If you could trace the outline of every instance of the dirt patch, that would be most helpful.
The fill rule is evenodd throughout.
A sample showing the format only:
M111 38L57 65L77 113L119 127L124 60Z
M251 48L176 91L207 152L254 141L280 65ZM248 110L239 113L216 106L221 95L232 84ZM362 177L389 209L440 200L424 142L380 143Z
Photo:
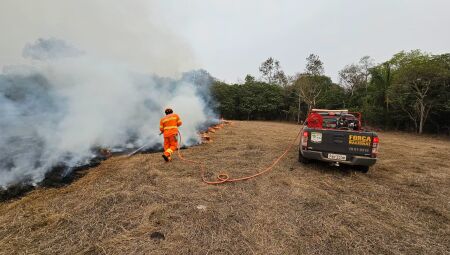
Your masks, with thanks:
M20 199L0 203L0 254L209 254L381 254L448 254L450 247L450 141L441 137L421 136L402 133L380 132L381 145L379 162L365 175L346 167L332 167L326 164L303 165L297 162L298 154L296 150L290 152L285 159L268 174L249 181L209 187L201 182L198 169L175 158L172 163L165 163L159 154L139 154L133 157L112 157L67 186L56 188L36 188ZM207 171L212 179L220 172L227 172L231 178L252 174L270 164L285 148L298 131L299 125L268 122L234 122L233 126L228 126L212 135L213 142L183 150L185 157L207 162Z

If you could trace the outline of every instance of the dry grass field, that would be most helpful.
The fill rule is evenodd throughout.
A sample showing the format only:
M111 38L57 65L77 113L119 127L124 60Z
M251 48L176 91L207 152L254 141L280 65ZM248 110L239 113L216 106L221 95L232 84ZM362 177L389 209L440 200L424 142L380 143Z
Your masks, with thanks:
M298 152L295 148L269 173L252 180L215 186L207 185L201 182L198 168L176 159L170 163L165 163L159 153L136 155L130 158L123 156L110 158L99 166L88 171L85 176L62 188L39 188L18 199L0 203L0 254L450 254L450 141L445 138L399 133L381 132L380 161L366 174L355 172L347 167L334 167L324 164L301 165L297 160ZM231 178L251 174L268 165L280 154L299 130L297 125L271 122L236 122L212 135L213 142L183 150L187 158L207 161L208 174L212 178L221 171L229 172Z

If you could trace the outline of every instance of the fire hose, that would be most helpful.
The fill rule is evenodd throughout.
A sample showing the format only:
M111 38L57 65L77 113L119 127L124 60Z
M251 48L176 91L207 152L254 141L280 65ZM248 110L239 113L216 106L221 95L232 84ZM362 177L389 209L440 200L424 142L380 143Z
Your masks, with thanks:
M225 173L219 173L216 178L216 181L208 181L205 175L206 169L205 162L193 160L188 159L184 157L181 152L182 137L180 132L178 132L179 138L180 136L180 141L178 147L178 154L180 159L188 163L193 164L198 164L200 169L202 181L207 184L213 185L222 184L228 182L235 182L242 181L254 178L270 171L279 163L281 159L285 157L290 150L291 150L300 136L302 131L299 131L295 138L289 145L286 149L280 156L276 158L272 164L263 170L252 175L236 178L230 178L229 174Z
M143 149L147 146L149 145L149 143L145 143L144 145L135 150L128 154L127 153L127 157L129 157L135 154ZM158 134L160 135L164 134L162 133Z
M148 146L148 143L145 144L141 147L137 149L136 150L131 152L132 153L127 154L127 157L130 157L143 149L147 146Z

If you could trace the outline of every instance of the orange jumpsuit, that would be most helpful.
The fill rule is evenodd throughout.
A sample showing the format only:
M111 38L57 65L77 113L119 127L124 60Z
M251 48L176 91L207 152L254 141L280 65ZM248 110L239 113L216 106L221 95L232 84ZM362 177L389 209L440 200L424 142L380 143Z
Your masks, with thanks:
M164 155L170 158L173 153L178 147L177 134L178 136L178 127L182 125L182 122L177 114L172 113L167 115L160 120L160 131L163 132L164 136Z

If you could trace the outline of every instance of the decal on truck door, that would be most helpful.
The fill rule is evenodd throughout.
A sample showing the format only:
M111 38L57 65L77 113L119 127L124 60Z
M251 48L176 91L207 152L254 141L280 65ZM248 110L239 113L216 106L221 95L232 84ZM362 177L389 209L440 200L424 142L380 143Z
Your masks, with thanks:
M369 136L353 135L349 135L349 145L355 145L366 146L370 146L371 144L371 137Z
M316 143L321 143L322 141L322 133L316 132L311 132L311 142Z

